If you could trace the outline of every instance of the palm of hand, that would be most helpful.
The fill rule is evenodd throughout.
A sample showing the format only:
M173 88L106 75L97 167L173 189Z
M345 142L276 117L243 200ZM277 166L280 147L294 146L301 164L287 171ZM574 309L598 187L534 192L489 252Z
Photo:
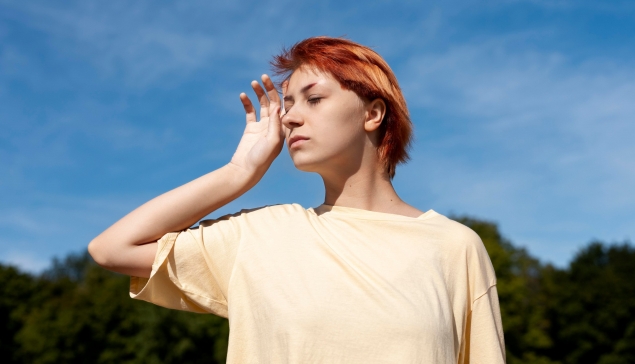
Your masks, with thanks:
M267 92L263 90L259 83L253 81L252 86L258 97L261 106L260 113L261 121L257 121L256 112L250 100L243 92L240 96L246 113L246 126L242 137L230 163L249 173L264 174L271 164L279 154L282 148L284 136L279 114L280 110L280 100L277 91L268 76L263 75L262 80Z
M263 166L268 166L280 152L282 148L283 136L278 136L270 135L269 130L270 117L266 117L257 122L248 123L246 126L236 151L230 162L248 171L253 171L258 170Z

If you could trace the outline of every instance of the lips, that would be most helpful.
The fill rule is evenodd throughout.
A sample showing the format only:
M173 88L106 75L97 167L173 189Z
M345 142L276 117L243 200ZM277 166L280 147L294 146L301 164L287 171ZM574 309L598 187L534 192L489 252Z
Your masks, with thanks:
M288 145L290 149L296 141L308 140L310 138L300 135L295 135L288 140ZM300 144L302 143L301 141Z

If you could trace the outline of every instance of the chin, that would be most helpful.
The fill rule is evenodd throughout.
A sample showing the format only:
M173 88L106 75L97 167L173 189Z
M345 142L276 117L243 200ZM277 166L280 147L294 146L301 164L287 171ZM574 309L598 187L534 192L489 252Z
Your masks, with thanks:
M311 164L301 164L293 162L296 168L297 169L304 172L316 172L317 174L318 169L314 166Z
M323 165L317 161L310 158L306 158L309 156L304 156L296 154L297 155L292 156L292 160L296 169L305 172L313 172L318 173L320 165Z
M322 151L322 153L315 153L315 150L297 150L295 153L290 155L296 169L305 172L317 173L323 175L324 173L329 174L336 170L344 170L350 158L345 158L347 150L328 151Z

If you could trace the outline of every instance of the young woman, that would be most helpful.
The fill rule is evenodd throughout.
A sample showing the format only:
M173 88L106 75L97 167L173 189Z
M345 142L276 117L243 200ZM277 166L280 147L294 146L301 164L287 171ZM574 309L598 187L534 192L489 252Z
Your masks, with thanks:
M228 363L504 363L505 353L494 271L480 238L470 229L431 210L423 212L401 200L391 184L396 165L407 160L412 125L398 82L386 62L369 48L341 38L316 37L303 40L274 58L272 63L277 73L284 76L282 102L269 76L262 75L264 90L256 80L251 83L260 103L260 122L253 105L244 93L239 96L246 112L246 130L229 164L145 203L107 229L90 243L89 252L100 266L131 276L130 296L169 308L215 314L229 319L230 329ZM307 209L295 203L260 207L200 222L197 228L189 228L201 218L233 200L257 184L286 143L294 165L302 171L319 173L325 184L325 200L321 206Z

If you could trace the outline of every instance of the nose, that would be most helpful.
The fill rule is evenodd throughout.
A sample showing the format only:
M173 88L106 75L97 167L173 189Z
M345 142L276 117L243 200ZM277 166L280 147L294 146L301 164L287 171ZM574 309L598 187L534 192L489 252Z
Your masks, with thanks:
M291 130L298 127L303 125L304 123L303 118L294 109L294 107L292 107L284 113L281 119L281 121L285 127L286 127L290 130Z

